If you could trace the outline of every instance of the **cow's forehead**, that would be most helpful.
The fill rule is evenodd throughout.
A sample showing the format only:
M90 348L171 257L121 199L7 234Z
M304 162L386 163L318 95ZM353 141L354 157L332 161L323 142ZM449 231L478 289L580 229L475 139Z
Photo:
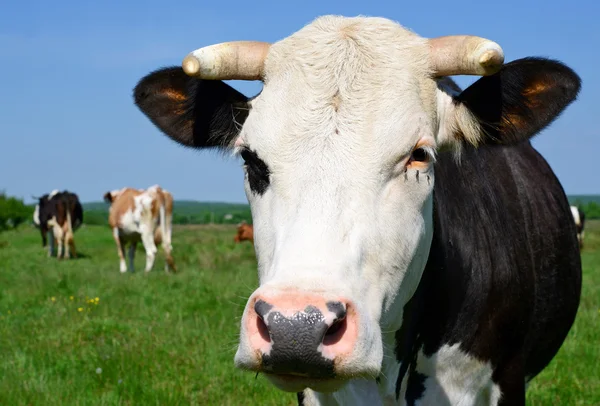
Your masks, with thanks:
M436 82L430 76L427 41L386 18L345 18L328 16L322 17L290 36L272 45L265 62L265 86L260 96L253 101L253 108L259 116L249 120L247 129L259 132L264 141L277 149L277 145L293 146L296 141L304 142L306 138L317 137L321 127L327 133L347 135L345 142L352 142L363 136L384 137L402 133L408 133L406 143L413 142L421 126L434 119ZM284 142L273 144L272 137ZM269 128L260 125L268 119ZM391 141L384 138L382 145ZM326 124L336 128L325 128Z
M410 77L414 80L432 83L428 58L429 48L426 40L396 23L387 19L362 17L348 18L333 16L326 16L319 18L290 36L272 45L265 63L265 79L266 83L285 75L285 80L303 79L308 87L314 87L321 91L330 86L335 86L334 79L351 82L360 78L372 87Z

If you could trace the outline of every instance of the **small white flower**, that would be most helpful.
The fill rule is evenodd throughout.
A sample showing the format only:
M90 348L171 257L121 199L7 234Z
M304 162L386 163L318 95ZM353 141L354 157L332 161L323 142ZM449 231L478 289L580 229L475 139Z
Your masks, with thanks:
M97 368L96 371L97 374L101 374L102 372L102 368Z

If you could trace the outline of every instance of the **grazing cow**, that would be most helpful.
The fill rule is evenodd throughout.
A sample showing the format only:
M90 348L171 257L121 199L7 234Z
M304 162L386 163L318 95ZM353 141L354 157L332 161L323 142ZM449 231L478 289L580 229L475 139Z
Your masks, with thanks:
M83 219L83 208L76 194L66 191L53 190L50 194L45 194L39 197L34 211L33 218L34 223L40 230L42 238L42 245L44 248L47 244L46 236L49 230L53 230L50 236L50 244L48 247L48 256L52 256L54 251L54 243L56 240L57 246L57 258L62 258L64 253L64 258L70 258L72 249L72 256L76 258L76 251L74 241L74 232L81 226Z
M156 245L161 243L166 256L165 271L177 271L172 256L172 247L171 243L172 227L173 199L172 194L156 184L146 190L129 188L125 188L105 193L104 199L110 206L108 223L113 231L113 236L116 243L120 260L120 272L127 272L127 265L125 259L125 246L129 244L128 254L130 271L134 272L134 259L137 243L141 241L146 252L146 264L145 271L148 272L152 269L157 251Z
M467 35L425 39L384 18L322 17L278 43L234 42L201 48L184 58L183 67L162 68L141 79L134 91L135 103L160 130L179 143L194 148L218 148L239 154L244 161L245 189L252 209L260 287L251 295L242 316L236 366L263 374L280 389L297 392L300 403L315 405L415 404L424 405L525 405L525 385L548 364L561 346L575 318L580 298L581 266L575 231L566 195L546 161L533 148L528 139L552 122L577 97L581 79L563 63L541 58L525 58L505 64L502 49L495 42ZM263 80L261 94L249 99L221 80ZM447 76L463 74L483 76L463 91Z
M235 243L239 243L243 241L249 241L253 244L254 243L253 226L244 221L239 224L238 224L236 237L235 235L234 240Z
M579 207L575 206L570 206L573 218L575 222L577 234L577 238L579 243L580 249L583 248L584 233L585 219L585 213Z

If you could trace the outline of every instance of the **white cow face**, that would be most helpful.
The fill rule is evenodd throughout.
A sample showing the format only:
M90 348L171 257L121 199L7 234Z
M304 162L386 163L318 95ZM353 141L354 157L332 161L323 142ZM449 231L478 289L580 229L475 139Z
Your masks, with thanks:
M426 261L432 234L431 222L437 123L434 109L436 85L425 73L422 40L389 23L382 25L378 32L340 31L343 27L330 27L324 22L305 29L272 47L265 68L267 79L263 90L250 104L250 113L234 145L234 151L244 159L246 193L252 209L256 249L259 265L260 286L249 302L267 297L276 310L279 296L316 294L352 308L359 324L352 351L343 361L348 374L359 372L374 375L379 371L383 354L380 325L387 330L398 328L400 320L396 318L382 321L382 315L391 309L393 314L413 294ZM246 329L242 329L242 344L235 359L240 365L254 369L257 364L252 347L244 345L243 340L251 341ZM344 35L355 36L365 43L376 43L374 36L385 38L378 44L409 43L413 45L390 51L388 47L373 47L366 52ZM292 314L315 304L300 300L297 306L284 310ZM244 321L253 323L253 310L250 306ZM290 55L304 55L295 61ZM339 355L331 353L332 362ZM324 45L314 47L315 41Z
M269 48L260 69L265 88L251 101L220 81L190 79L174 68L154 72L140 81L135 91L136 104L158 127L180 143L197 148L218 147L240 155L244 161L246 193L252 209L260 286L250 297L243 316L236 364L243 368L266 373L277 386L293 392L308 387L322 391L334 390L353 377L375 377L381 372L385 345L402 324L401 309L416 289L427 260L432 237L432 198L435 154L440 145L458 149L463 143L516 142L527 138L548 122L525 120L552 86L546 77L566 67L546 61L525 71L521 65L503 71L522 79L507 92L496 75L483 78L460 95L451 81L434 76L440 64L432 63L430 42L385 19L323 17ZM487 42L475 59L498 47ZM200 61L206 53L201 49L197 54ZM231 65L244 65L237 57Z

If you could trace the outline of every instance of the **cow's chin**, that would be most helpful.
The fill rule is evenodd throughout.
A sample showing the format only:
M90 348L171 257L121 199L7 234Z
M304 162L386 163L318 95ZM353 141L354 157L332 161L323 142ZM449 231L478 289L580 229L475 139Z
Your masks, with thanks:
M307 388L309 388L317 392L325 393L334 392L340 389L348 381L346 380L333 378L313 378L293 375L275 374L266 373L265 375L274 386L281 390L288 392L300 392Z

